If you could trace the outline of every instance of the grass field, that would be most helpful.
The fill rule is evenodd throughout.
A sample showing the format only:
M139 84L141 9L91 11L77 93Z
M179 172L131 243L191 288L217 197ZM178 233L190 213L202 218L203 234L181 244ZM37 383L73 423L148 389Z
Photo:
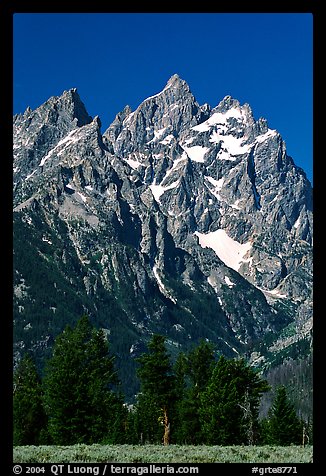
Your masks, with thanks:
M14 447L13 458L15 463L79 463L83 462L96 463L190 463L238 463L242 462L253 463L311 463L313 456L313 447L289 446L285 447L275 446L202 446L172 445L168 446L152 445L95 445L51 446L26 446Z

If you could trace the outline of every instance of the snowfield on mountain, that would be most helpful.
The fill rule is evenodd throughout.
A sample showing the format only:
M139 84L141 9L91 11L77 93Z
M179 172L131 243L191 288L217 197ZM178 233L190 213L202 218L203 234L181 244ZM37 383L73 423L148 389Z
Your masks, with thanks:
M74 323L84 313L99 327L106 330L115 353L124 390L131 401L138 389L132 378L135 362L153 333L165 334L172 356L202 339L214 343L218 353L231 357L244 356L267 373L288 360L309 359L312 351L313 218L312 187L304 172L287 153L285 142L277 131L269 128L265 118L255 119L250 107L227 95L214 107L199 104L185 81L175 74L168 81L162 91L146 99L133 111L127 105L102 134L100 117L90 117L76 89L66 90L60 97L53 97L37 108L14 116L13 170L14 188L14 357L15 364L26 350L33 350L41 368L56 336L69 323ZM312 390L307 390L306 399L311 400Z

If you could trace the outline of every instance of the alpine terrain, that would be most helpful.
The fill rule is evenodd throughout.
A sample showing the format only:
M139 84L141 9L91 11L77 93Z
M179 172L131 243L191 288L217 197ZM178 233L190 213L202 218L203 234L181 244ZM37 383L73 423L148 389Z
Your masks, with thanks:
M198 104L187 83L173 74L162 91L146 99L133 111L127 105L103 134L99 116L90 117L76 89L67 90L59 97L52 97L38 108L14 116L14 362L18 361L26 350L33 350L41 368L57 334L86 313L96 326L106 330L126 396L131 401L138 388L134 376L135 362L153 333L165 335L172 356L204 339L215 344L217 352L229 357L245 356L275 383L289 383L301 397L297 399L302 413L310 412L311 388L312 321L312 246L313 236L312 187L304 172L287 153L285 144L278 132L269 128L266 119L255 119L250 106L226 95L215 107Z

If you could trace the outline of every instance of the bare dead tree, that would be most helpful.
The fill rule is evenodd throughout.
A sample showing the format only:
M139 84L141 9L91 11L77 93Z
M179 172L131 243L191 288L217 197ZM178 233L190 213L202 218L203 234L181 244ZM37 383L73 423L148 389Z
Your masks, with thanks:
M306 427L306 423L304 421L302 427L303 427L302 436L302 447L304 448L306 445L307 443L309 446L309 435L307 429L308 424L309 426L309 420Z
M170 423L168 419L168 416L167 409L165 406L163 409L163 417L164 431L163 442L164 446L165 446L169 445L170 441Z
M254 425L253 416L251 408L249 395L249 391L250 390L246 389L243 405L239 403L238 402L238 406L243 410L243 418L246 423L246 428L247 444L249 445L253 445L254 443Z

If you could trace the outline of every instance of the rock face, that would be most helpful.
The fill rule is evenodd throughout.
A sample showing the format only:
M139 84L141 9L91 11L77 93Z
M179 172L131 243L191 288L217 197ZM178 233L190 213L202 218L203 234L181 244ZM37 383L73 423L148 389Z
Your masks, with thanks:
M16 359L26 348L33 348L40 357L45 355L57 333L87 312L95 324L107 330L121 365L121 376L126 388L135 390L130 374L134 364L133 357L142 351L144 342L155 332L166 334L172 353L202 338L214 342L218 351L230 356L247 355L253 362L267 365L278 355L291 353L294 344L310 348L312 323L312 187L305 174L287 154L285 144L278 132L269 128L265 118L255 120L249 105L227 96L214 108L199 105L185 81L174 74L161 92L144 100L134 112L127 105L102 136L100 118L90 118L75 88L51 99L34 111L30 109L14 117L14 262L15 266L14 309Z

